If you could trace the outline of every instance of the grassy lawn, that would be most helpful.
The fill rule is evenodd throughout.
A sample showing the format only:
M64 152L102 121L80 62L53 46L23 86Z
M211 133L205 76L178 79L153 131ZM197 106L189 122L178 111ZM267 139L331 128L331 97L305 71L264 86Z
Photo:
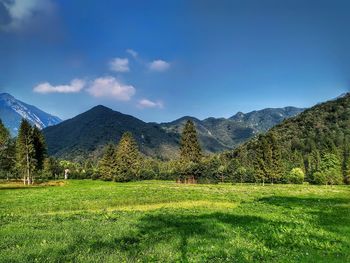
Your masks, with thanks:
M0 262L148 262L152 261L173 262L350 262L350 186L269 185L265 186L249 185L179 185L173 182L153 181L118 183L85 180L81 181L76 180L54 186L24 187L20 184L0 184Z

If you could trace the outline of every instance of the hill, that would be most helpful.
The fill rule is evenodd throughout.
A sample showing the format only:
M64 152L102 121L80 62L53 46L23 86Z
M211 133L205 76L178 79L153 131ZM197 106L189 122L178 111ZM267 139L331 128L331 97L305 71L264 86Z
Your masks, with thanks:
M271 181L275 179L277 180L287 174L294 168L300 168L305 172L307 181L312 182L319 180L326 180L326 183L336 183L331 180L337 180L337 183L341 183L341 174L345 182L349 181L350 169L350 94L348 93L336 99L319 104L305 111L296 117L288 119L277 125L264 134L244 144L232 152L232 157L237 158L242 165L249 169L253 169L256 175Z
M140 149L144 154L152 156L170 158L176 151L178 140L178 135L164 132L157 124L146 123L132 116L121 113L110 109L104 106L99 105L71 119L64 121L57 125L44 129L43 131L48 147L49 154L63 158L79 160L88 156L98 156L103 146L109 143L117 143L120 139L123 133L128 131L132 133L135 139L138 143Z
M53 125L60 123L61 119L45 112L32 105L27 104L15 98L11 95L7 93L0 93L0 118L4 124L9 130L12 136L16 136L17 134L20 123L23 118L28 120L31 124L36 126L41 129Z

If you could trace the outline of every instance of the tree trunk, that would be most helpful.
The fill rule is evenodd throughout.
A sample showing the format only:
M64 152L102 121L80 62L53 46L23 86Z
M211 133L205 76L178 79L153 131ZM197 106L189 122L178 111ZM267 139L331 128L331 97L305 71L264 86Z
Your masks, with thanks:
M27 157L26 155L27 163L27 183L29 186L30 182L30 168L29 159L29 155L27 151Z

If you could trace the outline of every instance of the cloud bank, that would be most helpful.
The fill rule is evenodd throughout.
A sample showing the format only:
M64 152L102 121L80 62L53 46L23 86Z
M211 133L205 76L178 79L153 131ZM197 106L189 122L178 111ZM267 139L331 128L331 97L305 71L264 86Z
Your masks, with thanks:
M136 89L131 85L126 85L120 82L120 81L113 77L107 76L109 77L103 77L95 79L87 90L89 94L95 97L104 97L111 98L122 101L126 101L130 100L132 96L136 93Z
M163 103L160 101L155 102L148 99L142 99L141 101L140 99L137 105L138 107L142 109L147 108L163 108Z
M167 62L163 60L158 59L160 60L155 60L150 63L149 64L148 66L151 71L155 71L162 72L168 70L170 67L170 63Z
M129 64L129 60L126 58L114 58L109 64L110 70L117 72L128 72L130 71Z
M0 0L1 7L5 9L7 13L7 20L0 28L10 31L15 31L28 24L32 19L40 15L44 15L52 14L54 7L54 3L50 0Z
M78 79L73 79L70 83L69 85L60 85L54 86L47 82L42 83L34 87L33 91L37 93L45 94L52 93L77 93L81 91L84 87L86 83L85 82L84 80Z
M131 49L127 49L126 52L134 58L135 58L139 55L138 54L135 50Z

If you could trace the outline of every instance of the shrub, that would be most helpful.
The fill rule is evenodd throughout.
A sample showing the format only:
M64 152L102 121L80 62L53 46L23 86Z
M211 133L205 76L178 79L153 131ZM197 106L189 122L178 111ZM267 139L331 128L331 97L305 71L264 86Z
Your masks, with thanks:
M293 168L290 172L286 177L287 183L298 184L302 184L304 180L305 175L304 174L303 170L299 168Z
M313 180L315 184L322 185L327 184L327 180L325 174L320 172L315 172L313 175Z
M326 185L326 184L333 185L343 184L343 177L341 173L337 170L333 169L329 169L329 170L322 172L315 172L313 175L313 180L315 184Z
M334 185L342 184L343 182L343 177L340 171L336 169L330 169L326 171L325 174L327 180L327 184Z

